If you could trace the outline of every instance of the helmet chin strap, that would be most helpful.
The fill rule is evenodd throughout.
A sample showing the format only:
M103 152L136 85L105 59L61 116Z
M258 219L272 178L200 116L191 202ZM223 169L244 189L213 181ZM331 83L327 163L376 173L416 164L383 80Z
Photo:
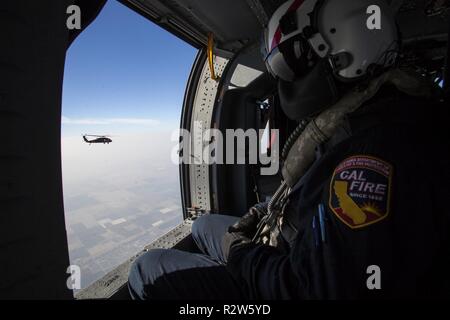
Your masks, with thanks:
M326 59L320 59L310 72L302 77L292 82L287 82L280 79L278 83L278 89L281 107L289 119L298 121L312 116L318 113L337 102L340 97L339 91L331 68Z
M314 161L315 157L315 151L318 146L326 142L332 137L347 115L355 111L370 99L374 97L383 85L388 84L392 84L400 91L411 96L426 97L433 97L436 89L424 78L417 74L404 71L397 69L391 69L380 76L374 79L363 89L356 87L345 95L336 103L332 107L328 108L311 121L292 147L289 153L282 169L282 175L288 187L293 187L306 172Z

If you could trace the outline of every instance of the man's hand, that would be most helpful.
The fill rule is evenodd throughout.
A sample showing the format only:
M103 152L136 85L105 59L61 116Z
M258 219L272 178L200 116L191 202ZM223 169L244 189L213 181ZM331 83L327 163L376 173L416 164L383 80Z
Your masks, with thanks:
M245 244L250 243L257 230L258 224L261 220L267 213L267 209L268 203L260 203L249 209L249 212L244 215L238 222L228 228L228 232L224 236L222 240L222 247L225 259L227 259L232 247Z
M225 260L228 260L229 254L232 248L236 246L248 244L252 241L243 234L244 233L238 232L228 232L226 233L225 233L222 239L222 247L223 253Z
M240 233L244 236L248 238L253 238L257 230L257 226L260 221L267 213L267 209L268 203L262 203L256 205L248 210L250 211L244 215L238 222L233 225L229 227L228 232L233 233Z

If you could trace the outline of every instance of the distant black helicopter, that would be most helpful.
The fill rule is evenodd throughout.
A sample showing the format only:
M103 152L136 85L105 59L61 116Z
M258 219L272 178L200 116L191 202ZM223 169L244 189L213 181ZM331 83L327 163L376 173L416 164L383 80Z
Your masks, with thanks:
M108 144L112 142L112 138L111 140L108 136L87 135L83 135L83 138L85 142L90 144L95 143L99 143ZM92 137L96 139L94 139L90 140L86 138L88 137Z

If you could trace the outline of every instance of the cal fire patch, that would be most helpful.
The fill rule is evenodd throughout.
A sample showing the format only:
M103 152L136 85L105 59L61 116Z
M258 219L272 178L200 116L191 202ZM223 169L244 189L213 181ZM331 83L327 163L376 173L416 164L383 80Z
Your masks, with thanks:
M392 166L388 163L376 158L365 156L354 156L343 161L336 169L331 180L329 206L336 216L344 223L351 228L355 229L364 227L378 222L387 217L389 213L390 195L391 190Z

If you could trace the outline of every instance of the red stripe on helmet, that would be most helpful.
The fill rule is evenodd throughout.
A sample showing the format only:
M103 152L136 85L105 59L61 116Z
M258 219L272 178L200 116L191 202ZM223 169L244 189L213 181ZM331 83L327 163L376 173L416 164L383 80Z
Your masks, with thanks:
M274 38L273 38L270 50L271 51L276 47L278 46L280 42L282 37L282 33L281 26L279 25L274 35ZM295 0L292 4L288 9L285 14L295 11L302 5L305 0Z

